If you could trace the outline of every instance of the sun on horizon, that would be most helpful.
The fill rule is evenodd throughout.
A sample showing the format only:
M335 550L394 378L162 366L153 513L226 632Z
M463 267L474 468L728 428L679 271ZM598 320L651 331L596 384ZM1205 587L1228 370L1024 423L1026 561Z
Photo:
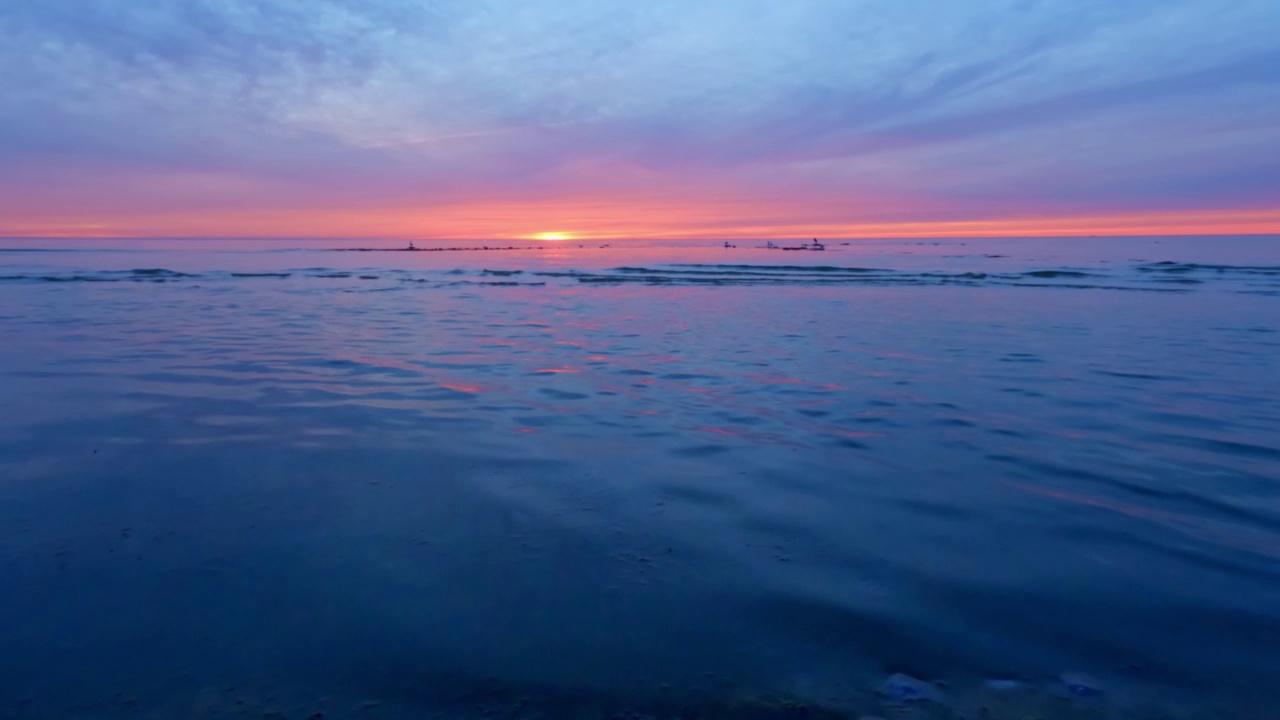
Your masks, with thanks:
M531 235L529 239L547 241L567 241L577 239L574 234L566 232L542 232Z

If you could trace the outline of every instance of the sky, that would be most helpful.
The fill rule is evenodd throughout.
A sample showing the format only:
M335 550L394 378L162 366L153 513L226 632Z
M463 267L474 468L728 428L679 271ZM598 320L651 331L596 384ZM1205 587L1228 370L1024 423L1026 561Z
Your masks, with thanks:
M1267 0L197 0L3 0L0 17L0 236L39 236L516 238L557 232L576 237L807 237L1245 233L1280 233L1280 2Z

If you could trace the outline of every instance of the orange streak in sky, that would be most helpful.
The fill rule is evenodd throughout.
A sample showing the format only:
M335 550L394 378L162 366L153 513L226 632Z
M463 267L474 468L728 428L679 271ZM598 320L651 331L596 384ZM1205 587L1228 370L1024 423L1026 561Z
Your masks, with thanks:
M576 239L676 238L782 238L961 237L1025 236L1280 234L1280 209L1062 214L948 219L965 211L926 208L914 215L931 219L858 218L860 207L847 211L848 219L830 218L840 210L828 204L807 211L804 202L766 204L732 200L637 200L633 203L619 200L466 202L448 205L250 209L224 208L188 211L79 212L71 219L37 209L31 217L8 211L0 222L0 237L308 237L426 239L434 238L523 239L552 230L570 233ZM907 200L890 209L893 217L913 217L911 202Z

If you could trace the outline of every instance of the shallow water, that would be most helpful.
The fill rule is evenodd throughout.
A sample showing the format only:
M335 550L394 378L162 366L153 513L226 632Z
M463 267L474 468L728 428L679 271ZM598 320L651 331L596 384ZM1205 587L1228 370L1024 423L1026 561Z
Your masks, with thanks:
M517 717L609 717L627 707L650 716L792 717L796 702L846 715L891 711L875 691L893 671L946 682L944 706L975 707L987 678L1019 678L1052 712L1167 716L1189 708L1222 717L1273 717L1280 664L1280 238L830 242L825 253L671 244L422 252L341 252L342 242L6 241L0 259L0 560L6 584L0 602L0 717L419 717L473 717L496 708ZM1061 672L1092 674L1107 691L1091 705L1053 698Z

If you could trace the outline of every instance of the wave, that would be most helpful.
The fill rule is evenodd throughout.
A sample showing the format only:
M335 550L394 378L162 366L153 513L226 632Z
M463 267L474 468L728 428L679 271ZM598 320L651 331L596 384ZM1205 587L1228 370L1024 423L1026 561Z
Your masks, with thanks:
M1036 269L1018 272L997 273L973 271L908 271L859 267L784 265L697 264L677 264L666 266L639 267L627 266L601 271L561 271L534 273L540 276L569 279L585 284L719 285L848 285L921 286L925 285L1000 286L1164 292L1188 292L1185 288L1156 287L1140 277L1104 274L1071 268ZM1096 282L1078 282L1094 278ZM1056 280L1069 280L1073 282L1051 282Z
M139 268L125 271L86 271L55 273L45 272L24 274L24 273L0 275L0 281L70 282L160 282L201 277L197 274L180 272L161 268Z
M1274 276L1280 276L1280 266L1256 265L1230 265L1174 262L1170 261L1164 261L1136 266L1138 272L1179 274L1186 273L1222 273Z
M137 268L119 271L88 271L84 270L13 272L0 275L0 283L100 283L139 282L164 283L197 280L201 282L229 282L251 280L327 281L342 286L374 282L411 283L418 287L467 285L501 287L541 287L549 285L756 286L920 286L999 287L1187 293L1210 288L1272 297L1280 287L1280 266L1258 265L1244 266L1162 262L1110 268L1043 267L1000 272L945 270L905 270L835 265L669 264L592 269L534 270L526 268L415 270L400 268L341 269L318 267L272 271L207 271L196 273L160 268Z

